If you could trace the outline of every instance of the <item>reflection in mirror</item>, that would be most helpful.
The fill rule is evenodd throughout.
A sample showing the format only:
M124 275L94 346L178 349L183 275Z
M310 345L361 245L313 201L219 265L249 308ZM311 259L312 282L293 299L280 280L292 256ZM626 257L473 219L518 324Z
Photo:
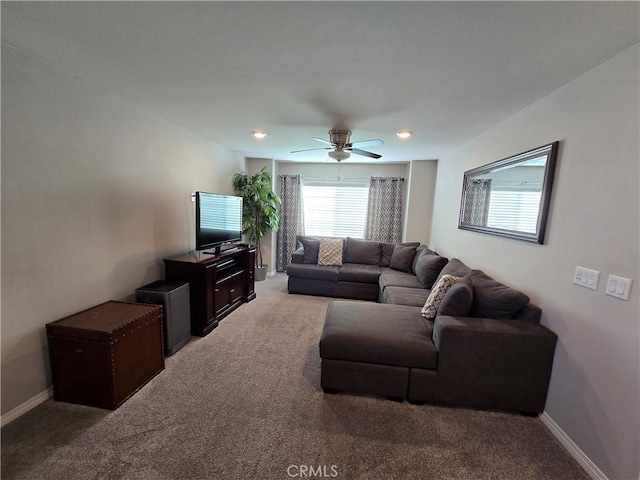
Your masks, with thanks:
M476 231L539 243L543 243L558 142L550 144L465 172L459 222L459 228Z

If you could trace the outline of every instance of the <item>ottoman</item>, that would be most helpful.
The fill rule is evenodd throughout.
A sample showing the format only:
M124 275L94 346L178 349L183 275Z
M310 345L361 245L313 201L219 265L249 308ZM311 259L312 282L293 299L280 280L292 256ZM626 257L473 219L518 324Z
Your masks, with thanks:
M410 369L436 369L438 353L432 339L433 323L423 318L420 313L421 307L360 302L336 301L329 303L319 345L322 362L321 373L321 386L326 393L342 391L383 396L398 400L404 399L407 395Z

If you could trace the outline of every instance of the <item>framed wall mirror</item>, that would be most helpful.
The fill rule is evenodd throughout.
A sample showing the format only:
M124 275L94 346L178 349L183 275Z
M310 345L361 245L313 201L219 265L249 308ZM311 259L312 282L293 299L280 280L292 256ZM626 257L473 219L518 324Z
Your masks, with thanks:
M559 142L552 143L465 172L458 228L543 244L555 167L556 157Z

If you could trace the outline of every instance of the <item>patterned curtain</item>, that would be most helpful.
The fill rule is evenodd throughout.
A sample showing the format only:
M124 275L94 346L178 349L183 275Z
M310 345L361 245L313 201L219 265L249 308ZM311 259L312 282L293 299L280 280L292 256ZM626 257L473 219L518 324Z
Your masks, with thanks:
M302 190L302 183L300 175L279 175L281 204L280 209L281 218L279 228L277 232L276 263L276 270L279 272L284 272L291 261L291 256L296 247L297 235L304 234Z
M468 178L465 187L464 201L462 211L462 223L467 225L482 226L486 226L488 218L491 189L491 179L474 179Z
M402 224L403 206L402 191L404 179L399 177L371 177L369 188L369 195L365 231L365 239L369 240L396 243L401 241L402 235Z

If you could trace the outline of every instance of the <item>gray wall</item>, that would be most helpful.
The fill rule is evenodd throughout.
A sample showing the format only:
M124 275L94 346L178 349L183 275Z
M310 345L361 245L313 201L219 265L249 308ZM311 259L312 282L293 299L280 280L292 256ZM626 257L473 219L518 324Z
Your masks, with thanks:
M406 212L406 220L404 224L404 238L408 241L419 241L425 244L429 243L431 229L438 162L435 160L419 160L410 162L410 171L408 177Z
M559 335L544 421L569 436L568 444L598 479L603 474L612 479L637 479L639 475L640 430L639 411L640 400L639 259L639 86L639 49L636 45L515 115L439 161L431 242L433 248L448 256L454 256L527 293L544 311L543 322ZM545 244L541 246L457 229L463 171L554 141L561 141ZM633 279L630 300L626 302L605 295L606 278L610 273ZM577 265L601 271L598 291L593 291L572 284L574 270Z
M190 193L197 190L232 193L231 176L244 168L244 159L138 108L40 64L9 48L2 46L2 357L1 364L3 421L15 414L18 407L44 395L51 384L44 324L107 300L127 297L138 287L163 276L163 257L194 249L194 207Z

